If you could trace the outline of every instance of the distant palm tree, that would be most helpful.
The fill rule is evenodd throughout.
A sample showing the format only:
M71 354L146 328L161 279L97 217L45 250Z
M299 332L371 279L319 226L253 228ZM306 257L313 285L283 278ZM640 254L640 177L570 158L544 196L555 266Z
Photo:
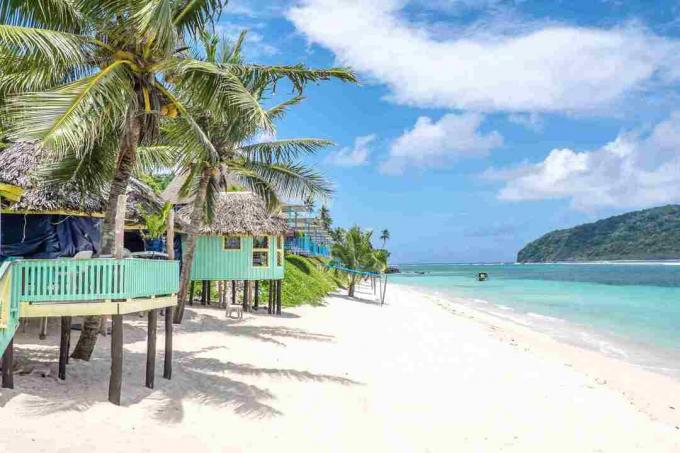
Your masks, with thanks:
M372 231L364 231L358 226L354 226L344 234L340 241L336 242L332 248L332 255L333 259L339 262L345 267L349 269L361 272L378 272L383 270L386 263L386 256L377 252L373 247L371 243ZM355 273L350 273L350 280L348 290L348 297L354 297L356 282L360 279L359 274Z
M383 247L381 248L385 249L386 243L390 238L390 233L388 229L383 229L385 230L382 230L380 238L383 242Z
M330 215L330 211L325 205L321 207L319 216L321 223L323 227L326 231L330 231L333 221Z

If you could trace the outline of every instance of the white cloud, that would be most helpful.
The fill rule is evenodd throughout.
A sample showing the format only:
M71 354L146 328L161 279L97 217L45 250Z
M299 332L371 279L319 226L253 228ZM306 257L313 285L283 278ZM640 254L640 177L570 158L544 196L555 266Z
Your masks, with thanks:
M523 126L524 127L535 132L540 132L544 126L542 117L538 114L534 113L525 114L519 113L516 113L508 115L508 120L512 123Z
M499 199L515 200L568 199L573 207L580 210L592 210L605 207L645 207L680 201L680 113L675 113L666 120L656 125L651 132L645 134L626 132L620 134L615 140L596 150L584 152L579 152L569 149L553 149L542 162L535 164L523 164L515 168L487 171L484 176L490 179L504 180L505 184L498 194Z
M680 42L658 36L640 26L632 24L606 29L549 24L500 31L472 25L456 37L444 38L421 24L410 22L404 7L410 3L406 0L299 0L298 4L287 11L287 17L308 40L333 51L338 60L390 88L390 98L397 103L417 106L487 111L583 113L610 109L630 95L660 83L667 84L678 79Z
M363 165L367 163L370 152L370 145L376 140L376 135L372 134L365 136L357 137L353 147L345 147L335 152L330 153L325 162L339 166L353 167Z
M503 141L502 136L496 131L484 134L478 130L483 120L483 115L476 113L464 113L462 114L446 114L438 121L433 121L430 117L423 116L418 119L412 129L407 131L392 143L387 160L380 164L380 170L387 174L401 174L409 167L419 168L438 167L447 165L461 158L486 156L493 148L501 146Z

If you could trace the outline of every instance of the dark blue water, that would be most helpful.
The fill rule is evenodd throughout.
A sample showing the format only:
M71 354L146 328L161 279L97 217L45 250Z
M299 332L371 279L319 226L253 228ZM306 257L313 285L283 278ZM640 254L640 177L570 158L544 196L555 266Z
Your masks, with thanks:
M403 274L394 277L393 281L432 290L440 294L470 298L480 304L484 301L491 302L494 307L524 318L529 323L540 324L538 319L554 321L541 325L559 334L561 319L565 329L581 328L581 338L594 333L616 343L622 355L640 355L645 351L663 354L668 353L665 360L680 358L680 264L627 263L623 264L527 264L461 265L401 265ZM488 272L490 279L480 283L476 278L477 272ZM680 360L676 363L664 363L668 366L680 369Z

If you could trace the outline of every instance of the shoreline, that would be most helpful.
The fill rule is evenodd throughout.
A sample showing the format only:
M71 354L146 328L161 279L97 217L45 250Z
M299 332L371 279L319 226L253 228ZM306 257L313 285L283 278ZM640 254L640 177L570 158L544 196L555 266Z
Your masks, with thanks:
M489 329L498 340L506 342L527 352L535 353L551 361L562 362L596 381L598 385L606 385L615 390L654 420L660 420L680 430L680 379L659 371L654 371L626 360L612 357L602 352L559 339L546 332L537 329L471 306L475 301L462 297L441 295L419 287L398 283L392 283L393 287L398 285L404 290L417 293L439 307L456 316L462 316Z

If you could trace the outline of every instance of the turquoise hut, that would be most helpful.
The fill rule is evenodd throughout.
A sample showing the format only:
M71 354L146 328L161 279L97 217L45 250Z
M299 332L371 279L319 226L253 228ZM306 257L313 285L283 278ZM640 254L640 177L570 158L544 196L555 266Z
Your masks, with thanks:
M213 221L201 229L201 235L198 239L191 274L192 281L203 281L238 280L247 281L280 280L284 278L284 248L283 239L286 229L285 222L280 218L269 213L261 199L251 192L227 192L219 195L215 205L215 212Z
M226 282L231 281L232 304L236 302L236 292L237 284L243 287L243 307L245 312L251 308L258 309L260 283L264 281L268 282L269 294L269 313L280 313L281 297L281 282L284 277L284 235L287 227L284 219L269 212L264 203L257 195L251 192L223 192L217 198L214 208L214 217L211 223L201 228L194 255L191 274L190 304L193 300L195 282L199 281L203 283L203 304L208 303L210 282L219 282L218 288L225 292ZM185 219L189 219L191 204L180 207L179 216Z

